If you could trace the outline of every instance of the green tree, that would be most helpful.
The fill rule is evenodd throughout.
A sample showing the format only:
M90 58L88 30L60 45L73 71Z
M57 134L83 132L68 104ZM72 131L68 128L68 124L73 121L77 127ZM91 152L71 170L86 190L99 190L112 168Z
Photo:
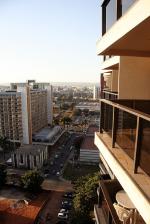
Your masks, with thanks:
M34 171L27 171L21 178L21 183L22 187L28 191L33 193L36 192L36 193L40 191L41 189L41 185L43 181L43 177L38 173L40 172Z
M80 116L82 111L80 110L82 109L76 109L73 111L73 115L76 116Z
M14 146L13 143L8 140L7 137L2 137L1 135L0 140L0 146L2 150L4 159L5 161L5 154L9 152L10 151L14 150Z
M7 173L6 169L6 165L2 164L0 164L0 188L5 184L6 180Z
M89 175L79 178L75 185L75 196L73 201L74 205L75 212L80 212L83 214L87 214L87 216L92 209L93 211L93 207L97 200L97 195L96 191L98 186L99 179L99 175L100 174L96 173L93 175Z
M64 126L65 126L68 125L66 126L70 125L71 121L72 123L72 119L71 118L66 116L67 117L63 117L61 121L62 121Z

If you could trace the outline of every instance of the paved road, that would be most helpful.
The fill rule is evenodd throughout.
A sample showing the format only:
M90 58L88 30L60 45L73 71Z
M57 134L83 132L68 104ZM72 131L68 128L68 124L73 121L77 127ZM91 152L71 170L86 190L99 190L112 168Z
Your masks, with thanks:
M39 220L41 220L40 224L56 224L56 223L58 220L57 215L60 209L62 198L63 192L56 192L54 191L50 193L50 199L40 213L39 218Z
M49 190L61 192L61 191L65 192L63 191L71 191L73 190L73 186L70 181L56 180L52 180L46 179L42 184L42 188L45 190Z
M68 159L70 154L71 153L70 148L73 144L74 140L76 137L76 135L75 134L71 134L65 139L62 145L58 146L57 150L54 152L50 159L50 164L53 163L53 165L49 165L48 168L45 168L45 173L46 179L57 180L59 180L59 176L58 172L61 174L62 171L64 166ZM58 177L57 175L58 174Z

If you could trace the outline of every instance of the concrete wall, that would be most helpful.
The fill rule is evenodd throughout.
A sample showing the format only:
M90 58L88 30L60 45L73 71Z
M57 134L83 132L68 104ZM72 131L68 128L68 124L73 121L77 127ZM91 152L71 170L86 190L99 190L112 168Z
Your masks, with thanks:
M150 99L150 58L142 57L120 57L119 76L119 99Z
M48 86L47 89L47 116L48 124L52 124L53 118L53 90L52 86Z
M111 91L116 92L118 92L118 70L113 70L112 73L112 78L111 87Z
M30 142L30 138L29 134L30 136L29 129L29 118L28 107L27 103L28 105L27 99L28 101L27 96L27 87L19 87L18 90L18 92L21 92L22 109L22 121L23 137L23 144L29 144Z

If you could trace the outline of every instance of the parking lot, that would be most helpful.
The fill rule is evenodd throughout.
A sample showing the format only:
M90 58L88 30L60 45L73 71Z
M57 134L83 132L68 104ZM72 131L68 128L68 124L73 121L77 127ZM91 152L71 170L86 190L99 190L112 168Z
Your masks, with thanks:
M61 220L65 221L67 224L71 216L72 203L72 199L69 197L68 199L67 194L65 197L65 193L64 191L62 192L52 191L51 194L50 198L48 202L44 208L42 210L39 215L39 217L37 221L38 224L56 224Z

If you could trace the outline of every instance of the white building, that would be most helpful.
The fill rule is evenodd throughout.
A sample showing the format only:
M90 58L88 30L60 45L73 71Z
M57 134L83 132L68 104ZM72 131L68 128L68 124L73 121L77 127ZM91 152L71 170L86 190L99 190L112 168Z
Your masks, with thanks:
M93 98L94 100L99 99L100 95L100 87L98 86L94 86L93 89Z

